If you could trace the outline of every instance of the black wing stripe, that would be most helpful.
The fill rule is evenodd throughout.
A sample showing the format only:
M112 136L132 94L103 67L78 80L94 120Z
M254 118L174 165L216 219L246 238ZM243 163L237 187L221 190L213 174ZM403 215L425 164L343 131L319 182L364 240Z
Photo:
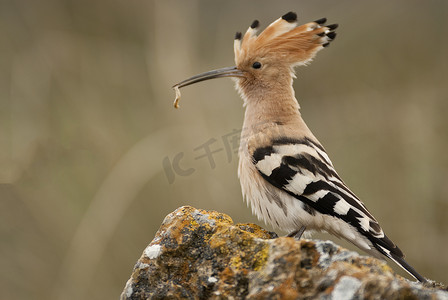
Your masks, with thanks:
M256 149L252 156L255 163L260 161L264 159L267 156L269 156L275 152L272 146L267 146L269 147L265 147Z
M337 178L338 176L334 170L330 168L320 160L307 153L302 154L298 154L294 156L285 156L283 159L283 163L299 167L306 169L315 175L319 173L326 179L329 180L330 177L334 177Z
M355 194L344 184L332 167L329 167L321 161L312 156L308 154L299 154L294 157L289 156L283 157L283 163L296 167L301 167L309 171L315 175L320 175L324 177L327 181L337 186L348 194L354 199L359 200ZM365 207L359 209L366 211L368 215L368 213ZM332 180L331 177L338 179L336 180ZM360 202L349 200L356 203L360 203Z
M322 152L326 153L325 149L318 143L306 137L302 139L296 139L285 137L284 137L273 140L272 144L273 146L292 145L301 145L299 144L305 145L311 148L318 149ZM316 151L321 160L327 164L327 165L332 166L331 162L326 158L321 155L319 151Z
M372 243L375 247L378 250L385 255L389 257L391 256L386 253L385 253L383 249L380 249L379 245L387 249L393 254L399 257L404 257L404 255L402 251L385 235L383 238L376 238L370 235L367 235L367 237Z
M359 201L350 197L336 188L332 186L327 182L325 181L319 180L308 184L303 193L303 195L308 196L317 192L320 190L326 190L334 193L337 194L349 204L362 212L367 216L373 220L375 220L371 214L361 205Z
M292 179L292 178L297 172L285 164L281 164L280 166L274 169L269 177L270 180L275 182L280 186L284 186L288 184L288 181Z

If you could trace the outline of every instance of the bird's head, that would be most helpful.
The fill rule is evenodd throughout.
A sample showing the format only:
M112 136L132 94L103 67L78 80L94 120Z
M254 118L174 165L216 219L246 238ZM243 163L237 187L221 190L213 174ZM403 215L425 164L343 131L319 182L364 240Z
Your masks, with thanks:
M317 52L330 44L337 34L333 31L337 28L337 24L324 26L326 19L324 18L299 26L296 13L290 12L273 22L263 31L258 35L259 22L255 19L244 35L239 32L236 33L234 43L235 60L236 66L214 70L197 75L178 83L173 87L176 89L205 80L224 77L237 77L237 84L241 92L246 95L250 94L252 90L262 91L268 89L274 89L283 86L291 86L295 66L305 65L313 59Z

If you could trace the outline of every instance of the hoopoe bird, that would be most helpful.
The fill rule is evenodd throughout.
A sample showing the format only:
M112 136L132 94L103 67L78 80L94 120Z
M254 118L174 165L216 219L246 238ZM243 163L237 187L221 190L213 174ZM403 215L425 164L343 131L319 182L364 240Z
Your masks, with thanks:
M292 85L295 67L308 64L318 52L326 47L335 39L337 24L325 25L326 18L321 19L299 26L296 13L289 12L272 23L257 36L259 22L255 20L244 35L239 32L235 34L234 49L236 66L211 71L194 76L175 85L177 106L180 96L179 88L209 79L234 76L237 89L244 101L245 113L239 152L239 165L238 170L243 196L250 205L254 214L274 227L289 232L288 236L300 239L305 230L316 231L325 231L350 242L370 254L379 258L385 256L392 260L421 282L427 280L405 261L403 252L387 237L378 222L356 195L348 188L336 171L324 148L307 126L302 118Z

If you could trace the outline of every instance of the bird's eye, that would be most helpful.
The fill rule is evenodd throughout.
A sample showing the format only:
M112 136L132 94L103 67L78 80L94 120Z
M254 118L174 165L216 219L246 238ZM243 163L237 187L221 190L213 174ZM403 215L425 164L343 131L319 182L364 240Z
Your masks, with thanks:
M254 69L258 69L262 67L260 66L262 66L260 62L254 62L252 66Z

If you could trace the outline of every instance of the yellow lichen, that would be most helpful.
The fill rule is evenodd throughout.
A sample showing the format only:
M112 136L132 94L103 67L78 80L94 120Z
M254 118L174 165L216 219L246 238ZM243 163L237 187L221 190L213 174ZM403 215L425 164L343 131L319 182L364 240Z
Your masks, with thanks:
M266 245L261 249L263 250L258 251L254 256L254 260L253 269L256 271L258 271L264 267L267 261L269 254L269 247L270 246Z
M233 256L230 261L229 263L230 265L231 266L237 269L240 269L242 264L242 261L240 256Z

